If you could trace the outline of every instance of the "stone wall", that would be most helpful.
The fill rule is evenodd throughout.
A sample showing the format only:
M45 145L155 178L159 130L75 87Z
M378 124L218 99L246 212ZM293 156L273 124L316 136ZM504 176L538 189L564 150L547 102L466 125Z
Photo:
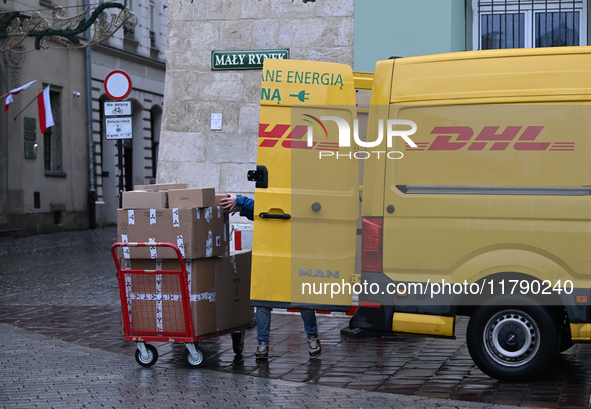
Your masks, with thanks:
M165 84L164 108L158 167L157 183L187 182L190 187L215 187L217 192L229 192L252 195L255 184L246 180L247 171L256 168L261 70L211 71L211 51L217 50L290 49L290 59L323 61L353 64L353 20L354 0L324 0L305 3L301 0L205 0L201 1L183 0L170 0L166 57L167 65ZM210 131L211 113L222 113L222 131Z

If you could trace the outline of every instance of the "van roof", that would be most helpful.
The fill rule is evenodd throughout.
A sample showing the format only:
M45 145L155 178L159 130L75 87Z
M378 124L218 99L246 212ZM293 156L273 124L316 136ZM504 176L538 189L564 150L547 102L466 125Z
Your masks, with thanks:
M390 101L394 103L414 103L422 101L437 101L462 100L462 103L495 102L535 102L543 99L560 101L573 100L589 100L591 87L591 46L579 46L575 47L565 47L495 50L461 52L424 56L401 58L383 63L395 64Z

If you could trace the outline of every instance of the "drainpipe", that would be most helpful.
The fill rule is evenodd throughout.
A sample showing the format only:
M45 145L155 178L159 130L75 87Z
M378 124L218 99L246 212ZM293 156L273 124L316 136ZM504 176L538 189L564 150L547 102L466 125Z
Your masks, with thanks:
M89 229L96 229L96 201L97 197L96 193L95 180L94 152L93 133L93 122L92 99L91 55L91 48L86 46L85 51L86 74L87 116L88 146L89 176L88 204L89 216ZM86 33L87 40L90 41L91 37L90 27ZM89 5L89 0L84 0L84 4L85 10Z

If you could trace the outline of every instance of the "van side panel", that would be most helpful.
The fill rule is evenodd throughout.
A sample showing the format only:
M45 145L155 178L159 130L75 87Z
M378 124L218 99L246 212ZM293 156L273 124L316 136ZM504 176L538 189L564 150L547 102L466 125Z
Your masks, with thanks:
M390 118L415 121L418 128L412 139L419 146L412 148L397 138L391 149L404 152L404 159L386 161L383 207L394 206L394 214L384 213L383 243L383 273L394 281L472 283L498 273L520 273L564 288L568 280L575 289L588 291L590 285L591 249L591 165L587 159L591 151L587 132L591 115L588 90L591 85L591 54L588 47L575 49L500 51L402 59L394 65Z
M565 97L569 100L589 100L588 90L591 86L589 59L589 49L585 47L553 47L515 50L491 50L456 53L398 59L392 84L391 102L397 104L414 103L421 101L467 100L472 99L480 101L497 98L502 102L523 102L523 98L546 97Z

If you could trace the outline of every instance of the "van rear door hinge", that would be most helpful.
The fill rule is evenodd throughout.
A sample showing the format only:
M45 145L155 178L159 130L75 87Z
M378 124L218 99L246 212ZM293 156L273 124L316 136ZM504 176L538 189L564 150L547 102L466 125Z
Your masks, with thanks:
M262 165L257 165L256 170L248 171L247 177L248 181L252 181L256 182L255 187L258 188L268 188L268 172L266 167Z

